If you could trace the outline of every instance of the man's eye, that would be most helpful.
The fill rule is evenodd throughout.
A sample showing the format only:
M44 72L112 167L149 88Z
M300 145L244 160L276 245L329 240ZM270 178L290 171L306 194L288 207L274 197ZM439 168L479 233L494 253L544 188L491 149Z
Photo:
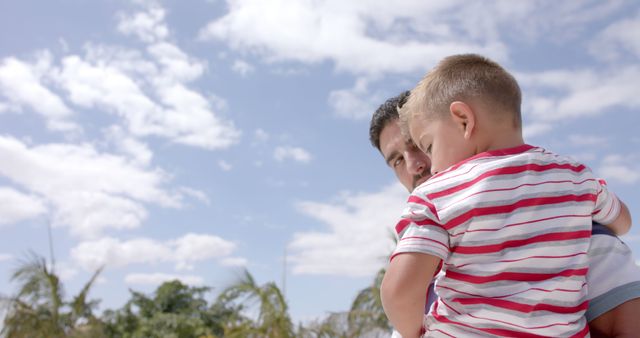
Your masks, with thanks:
M393 162L393 167L395 168L400 165L403 161L403 158L401 157L396 158Z
M431 143L426 149L425 153L427 154L431 154L432 147Z

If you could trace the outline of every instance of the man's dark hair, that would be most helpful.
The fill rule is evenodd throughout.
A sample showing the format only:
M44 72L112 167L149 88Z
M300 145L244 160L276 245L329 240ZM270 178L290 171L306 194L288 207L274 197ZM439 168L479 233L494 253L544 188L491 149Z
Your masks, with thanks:
M387 100L375 111L372 117L370 125L370 140L372 145L380 151L380 136L381 132L388 123L399 118L398 109L404 105L410 93L408 90L398 95Z

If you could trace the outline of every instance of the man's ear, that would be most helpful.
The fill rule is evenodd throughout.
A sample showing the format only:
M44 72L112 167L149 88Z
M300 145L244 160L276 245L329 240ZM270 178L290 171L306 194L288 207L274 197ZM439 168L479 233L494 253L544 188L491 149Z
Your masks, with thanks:
M463 132L464 139L469 139L473 133L475 129L476 118L474 110L467 104L461 101L455 101L450 104L450 114L454 122L459 129L459 130Z

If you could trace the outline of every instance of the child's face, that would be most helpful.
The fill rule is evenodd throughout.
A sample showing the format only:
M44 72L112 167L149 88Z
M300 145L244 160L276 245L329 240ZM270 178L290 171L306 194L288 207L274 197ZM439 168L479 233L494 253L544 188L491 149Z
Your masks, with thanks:
M409 128L410 136L416 144L431 160L431 173L435 174L444 170L455 164L475 155L473 144L469 140L464 138L464 125L456 124L450 116L438 117L431 119L427 119L422 116L413 116L409 122Z

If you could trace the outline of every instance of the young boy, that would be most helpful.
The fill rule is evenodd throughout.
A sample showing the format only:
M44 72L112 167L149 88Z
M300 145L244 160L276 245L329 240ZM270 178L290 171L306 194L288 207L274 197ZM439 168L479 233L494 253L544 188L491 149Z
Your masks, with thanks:
M383 281L381 295L387 316L404 338L419 337L423 321L424 291L441 264L444 272L436 282L437 300L426 320L426 329L429 336L463 337L476 336L530 336L579 337L589 335L584 315L587 305L586 285L587 259L592 220L605 224L618 234L627 232L631 221L627 207L597 181L585 166L570 159L524 144L521 133L520 90L514 78L496 63L477 55L458 55L446 58L419 83L400 112L403 127L419 148L430 157L433 177L414 190L401 220L396 227L400 239Z

